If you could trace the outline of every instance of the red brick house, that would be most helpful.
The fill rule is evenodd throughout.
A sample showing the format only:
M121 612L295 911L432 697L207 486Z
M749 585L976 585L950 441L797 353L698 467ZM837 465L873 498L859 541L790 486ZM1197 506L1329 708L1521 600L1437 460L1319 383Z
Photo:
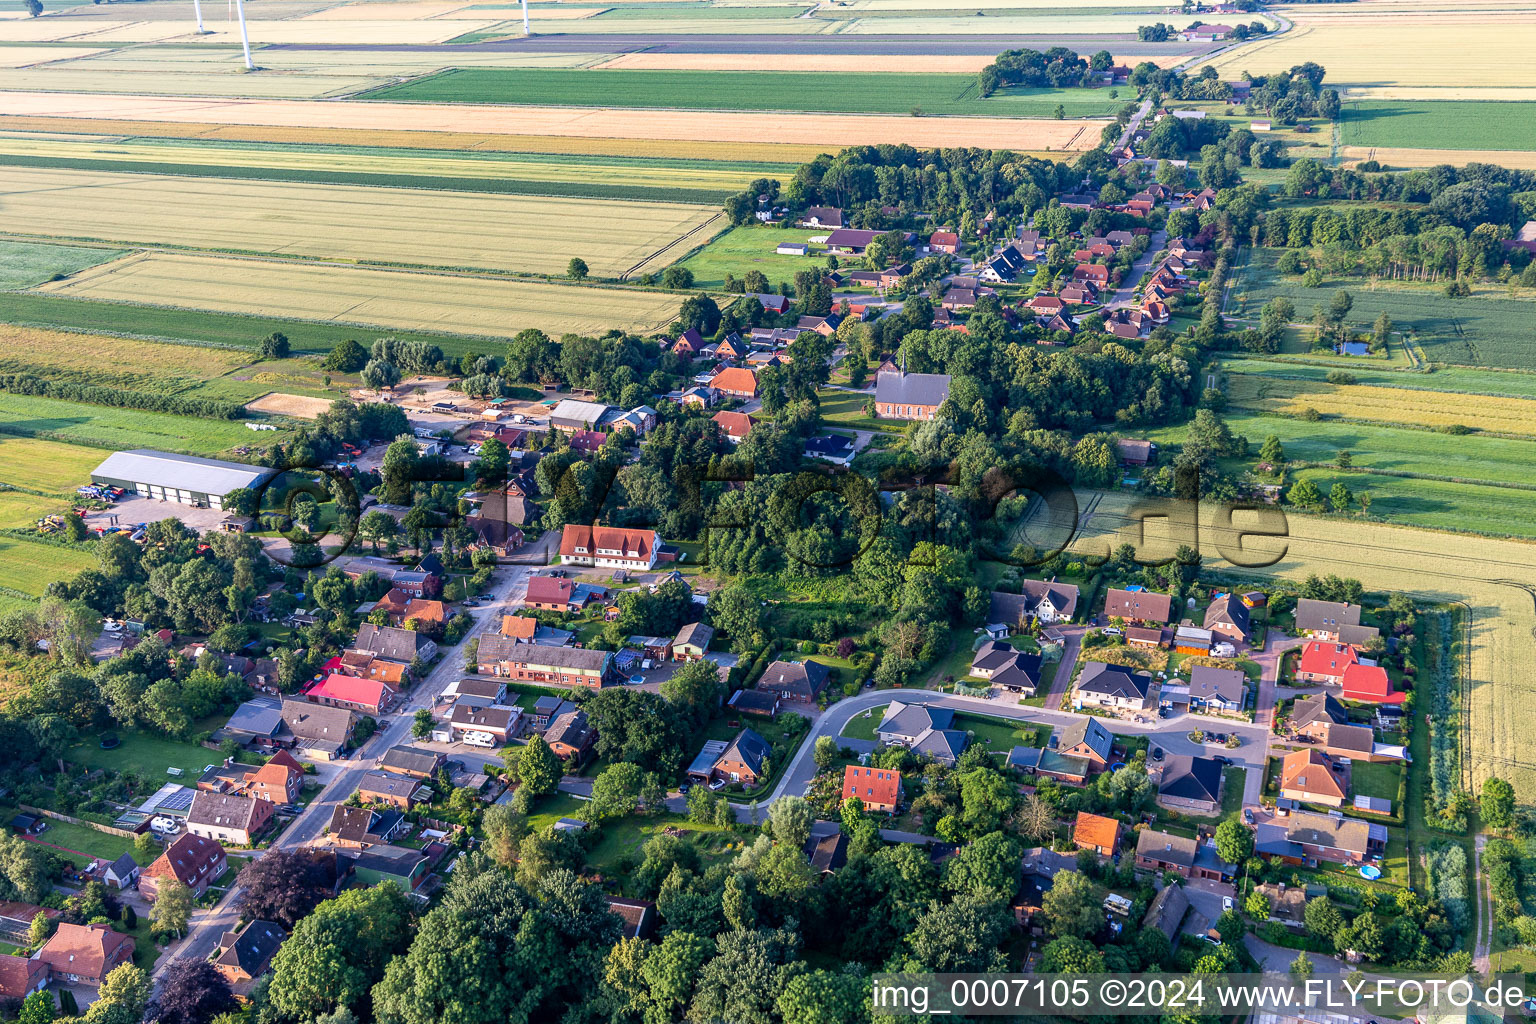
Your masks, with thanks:
M539 610L566 612L574 610L573 598L575 583L572 579L542 575L529 578L523 607Z
M1109 267L1095 264L1080 264L1073 269L1073 280L1078 281L1089 281L1099 285L1107 284L1109 280Z
M135 945L135 939L112 930L107 924L81 925L60 922L54 934L36 956L50 968L56 978L71 984L100 985L110 971L121 964L131 962Z
M710 386L721 393L742 399L754 399L757 394L757 380L755 374L749 369L738 367L729 367L719 371L710 381Z
M157 897L161 885L173 879L186 886L196 896L201 896L212 882L224 872L227 866L226 854L221 844L212 839L185 833L169 845L161 855L141 872L138 891L151 901Z
M867 809L884 813L894 813L902 802L903 790L901 773L894 771L850 764L845 769L842 791L843 800L857 797Z
M751 416L745 413L722 411L712 416L712 421L718 425L725 437L734 443L738 443L744 440L757 421Z
M956 232L941 230L932 233L929 239L928 246L931 251L936 253L957 254L959 246L959 237Z

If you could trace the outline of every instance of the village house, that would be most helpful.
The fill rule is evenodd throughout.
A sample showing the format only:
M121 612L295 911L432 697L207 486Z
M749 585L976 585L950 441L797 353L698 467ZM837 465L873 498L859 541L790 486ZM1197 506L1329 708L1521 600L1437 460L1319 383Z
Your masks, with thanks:
M365 622L360 627L351 649L369 653L380 659L407 664L419 658L423 662L430 661L438 652L437 644L424 634L391 626L377 626Z
M744 440L757 421L751 416L745 413L730 411L722 411L715 414L712 419L720 428L725 437L733 443L739 443Z
M683 359L690 359L702 352L705 342L700 333L695 328L688 328L678 338L672 347L672 351Z
M1379 636L1378 628L1360 625L1362 609L1359 605L1300 598L1297 602L1295 612L1296 629L1314 639L1332 643L1340 643L1362 648Z
M1202 843L1193 838L1147 828L1138 834L1135 861L1136 868L1161 874L1171 871L1185 878L1209 879L1215 881L1229 881L1236 873L1236 865L1228 864L1221 860L1213 843Z
M1223 779L1221 763L1210 757L1194 757L1187 755L1170 754L1165 757L1157 800L1168 807L1212 813L1219 808Z
M845 221L845 216L843 210L833 207L826 207L815 206L808 207L798 222L799 227L816 228L843 228Z
M1162 932L1173 943L1178 941L1182 922L1189 909L1189 900L1183 885L1166 885L1156 895L1149 906L1142 922L1143 929L1154 928Z
M1258 824L1255 831L1255 854L1280 858L1283 863L1299 865L1321 861L1351 865L1361 864L1368 858L1385 852L1389 833L1384 825L1346 817L1336 810L1326 814L1299 810L1294 810L1286 818L1276 818Z
M1138 710L1145 708L1152 683L1152 677L1147 673L1119 666L1090 661L1086 663L1078 679L1076 689L1077 697L1082 703L1105 707Z
M304 700L285 697L282 702L281 718L294 739L293 748L310 760L335 760L349 746L356 719L351 710L316 705Z
M106 923L86 925L59 922L54 933L36 954L36 958L48 967L54 979L70 985L100 986L110 972L120 964L131 962L135 946L135 940L114 930Z
M389 749L380 761L380 767L388 771L420 779L430 779L444 763L445 755L427 748L410 745L397 745Z
M1031 618L1045 624L1068 622L1074 617L1079 596L1077 585L1057 583L1054 579L1045 581L1035 580L1020 581L1021 594L1011 594L997 591L991 592L987 622L1003 623L1018 631L1025 631Z
M562 564L629 570L633 572L644 572L654 568L661 555L661 542L655 531L649 530L570 524L566 524L563 529L560 551Z
M523 607L532 609L568 613L577 610L573 599L576 585L574 579L544 575L536 575L529 578L523 603Z
M711 778L740 784L749 788L756 785L768 771L771 747L765 739L751 729L743 729L715 759L712 765Z
M1073 280L1079 282L1091 282L1096 285L1103 286L1109 283L1110 272L1107 266L1095 264L1079 264L1073 268Z
M726 705L732 710L745 714L753 714L771 718L780 710L780 702L776 695L755 689L734 691Z
M702 660L707 652L714 636L714 628L698 621L683 626L672 643L672 660L681 661L691 661Z
M1012 244L1002 248L999 252L987 260L977 272L976 276L979 281L991 284L1012 284L1031 262L1030 258L1019 248Z
M1065 303L1060 296L1043 293L1038 293L1029 299L1025 306L1038 314L1048 316L1062 313L1065 308Z
M234 845L249 846L270 821L275 811L273 802L263 798L196 791L187 816L187 831L191 834Z
M1103 612L1105 617L1145 623L1166 624L1170 619L1173 599L1170 595L1155 592L1139 587L1121 589L1111 589L1107 591Z
M825 687L830 676L830 669L815 661L788 661L776 660L765 669L757 685L757 689L773 694L782 701L806 704L815 703Z
M942 763L953 765L963 751L968 739L966 733L950 728L954 714L950 709L931 706L927 704L893 701L887 708L880 723L876 728L876 735L882 744L907 747L916 753L930 755Z
M520 710L515 707L496 705L486 705L476 700L461 698L451 707L447 720L450 732L456 741L472 733L483 733L489 735L495 743L504 743L517 733L521 715Z
M224 932L212 959L215 968L232 987L245 985L265 973L271 961L287 936L280 926L270 921L252 920L239 930Z
M1102 856L1113 856L1117 849L1120 827L1120 823L1115 819L1085 812L1079 811L1074 824L1073 841L1079 850L1087 850Z
M409 821L398 810L335 805L328 828L329 840L337 846L354 849L364 849L389 843L409 829Z
M1039 654L1026 654L1001 641L989 640L974 653L970 672L972 676L985 679L1006 690L1022 694L1027 697L1034 696L1038 688L1043 660Z
M409 776L397 775L384 771L373 770L363 773L356 792L363 803L383 805L404 811L412 810L418 803L430 800L431 790L420 779Z
M138 889L140 895L152 901L157 898L161 886L173 880L187 887L195 898L203 895L213 881L222 875L227 867L226 853L222 845L215 840L189 833L184 833L178 837L149 865L141 873Z
M1189 696L1191 709L1207 709L1228 712L1241 712L1246 700L1247 680L1243 671L1196 664L1190 669Z
M1061 756L1084 761L1091 772L1107 767L1112 757L1113 735L1098 719L1090 716L1082 716L1069 723L1055 727L1049 741L1049 749Z
M1362 662L1348 667L1343 674L1341 695L1344 700L1383 704L1401 704L1407 695L1403 692L1394 690L1386 669L1378 665Z
M1298 698L1292 706L1288 720L1288 728L1293 735L1304 736L1316 742L1322 742L1328 726L1348 724L1348 714L1343 706L1329 694L1315 694Z
M651 901L626 898L605 894L604 898L610 911L622 922L621 933L623 938L650 938L655 931L657 915L655 903Z
M605 420L616 411L606 403L580 401L575 399L562 399L551 411L549 420L551 428L569 433L582 430L604 430Z
M1213 633L1213 638L1220 637L1233 644L1240 650L1248 646L1250 634L1250 617L1248 608L1236 594L1221 594L1216 597L1206 609L1203 626Z
M883 813L895 813L902 801L903 794L901 773L895 771L858 765L847 765L845 769L842 791L843 800L858 798L867 810Z
M1282 763L1279 791L1283 798L1335 807L1342 806L1347 795L1347 779L1345 766L1336 762L1328 755L1316 750L1295 750L1285 756Z
M398 696L391 687L379 680L334 673L312 686L303 694L310 702L330 707L343 708L376 717L386 712L395 702Z
M10 955L0 955L0 999L20 1002L33 993L44 991L52 977L51 969L42 959Z
M480 674L503 677L520 681L598 688L607 682L613 671L613 654L603 650L519 643L498 637L482 637L478 658Z
M727 367L717 372L710 380L710 387L718 393L741 399L750 400L757 397L757 379L755 373L750 369L742 367Z
M1356 649L1350 645L1320 641L1311 641L1304 646L1297 664L1296 679L1299 684L1316 683L1327 685L1338 685L1343 683L1346 671L1361 662Z

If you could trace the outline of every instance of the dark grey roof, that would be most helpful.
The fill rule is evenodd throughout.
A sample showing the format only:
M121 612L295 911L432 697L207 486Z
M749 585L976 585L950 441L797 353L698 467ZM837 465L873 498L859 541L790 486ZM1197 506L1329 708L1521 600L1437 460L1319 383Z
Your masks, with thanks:
M237 933L226 933L221 943L225 947L214 963L221 965L236 967L252 977L261 974L286 938L284 930L276 923L254 919Z
M383 768L428 774L434 771L442 761L443 755L429 749L408 745L399 745L389 749L379 763Z
M1198 665L1191 668L1189 689L1190 697L1199 697L1208 700L1213 697L1218 697L1224 701L1241 705L1246 688L1246 676L1241 670L1202 665Z
M364 773L359 783L358 793L409 798L421 784L419 780L412 777L397 775L385 771L371 770Z
M1162 781L1159 787L1159 795L1183 799L1216 802L1219 798L1223 766L1213 758L1171 754L1165 760Z
M1194 838L1181 836L1145 828L1138 836L1136 852L1138 857L1147 857L1162 862L1188 867L1194 864L1197 856L1198 844Z
M571 710L562 713L552 719L545 736L546 743L562 742L576 748L584 747L592 731L584 711L578 710Z
M494 677L463 678L457 682L456 692L460 696L473 696L494 699L501 696L505 687L505 682Z
M400 812L392 809L384 810L337 805L334 809L330 825L330 833L339 839L356 842L383 842L404 817Z
M977 648L973 655L971 666L973 670L997 671L1012 663L1020 653L1017 649L1002 641L988 641Z
M715 761L730 759L739 761L747 765L754 773L761 774L763 765L771 752L771 747L765 739L751 729L743 729L730 743Z
M1073 721L1057 727L1053 732L1054 748L1058 751L1065 751L1085 742L1102 760L1108 761L1111 755L1113 743L1113 735L1099 720L1090 716L1081 716Z
M880 735L890 734L905 737L917 737L927 730L948 728L953 719L953 711L947 708L935 707L925 704L894 701L889 706L876 731Z
M991 681L1000 686L1017 690L1036 690L1039 684L1043 659L1040 654L1027 654L1021 652L1008 664L993 673Z
M852 453L853 447L852 441L843 435L828 434L806 439L803 444L803 451L809 455L842 458Z
M226 461L170 453L149 449L135 449L111 453L93 472L91 476L220 496L239 488L255 487L272 476L275 471L267 468Z
M512 663L557 668L592 671L602 671L612 656L610 652L587 648L559 647L537 644L519 644L502 656L502 660Z
M410 662L432 642L428 637L415 631L388 626L381 627L365 622L359 629L353 649L370 652L386 660ZM395 575L398 582L401 574Z
M1159 892L1150 905L1143 920L1143 927L1154 927L1163 932L1171 942L1177 937L1180 924L1189 908L1188 898L1181 885L1167 885Z
M1091 661L1086 663L1078 680L1078 688L1083 691L1121 697L1135 697L1143 699L1148 695L1152 679L1149 674L1120 666Z
M241 704L231 716L224 728L234 731L260 736L272 737L280 733L283 723L282 706L269 700L252 700Z
M822 873L833 872L845 865L847 858L847 836L840 831L823 837L811 837L806 844L805 851L813 868Z
M740 711L770 714L778 708L778 698L774 695L765 691L751 689L736 691L728 702L729 706Z
M308 740L321 740L345 743L349 737L354 719L352 712L346 709L314 704L301 700L285 698L282 705L282 718L296 738Z
M1207 608L1204 623L1205 628L1212 628L1219 623L1230 622L1246 636L1250 627L1250 615L1247 607L1236 594L1227 594L1213 601Z
M769 665L760 678L758 685L779 692L787 692L813 699L825 685L830 673L827 667L817 662L807 661L796 662L776 661Z
M946 762L952 762L963 752L968 740L967 733L958 730L948 729L931 729L924 732L910 747L915 753L929 755Z
M138 870L138 865L131 854L126 852L110 864L110 870L120 879L130 878Z
M258 798L199 791L194 794L187 818L189 824L245 829L249 828L256 812Z
M715 633L714 628L699 622L693 622L682 627L679 631L674 642L675 646L689 645L696 646L702 649L707 649L712 641Z
M452 725L475 729L490 728L500 730L508 730L513 719L519 712L516 708L497 706L481 706L463 701L453 704L449 720Z
M1341 626L1359 626L1362 611L1361 606L1354 604L1299 598L1295 610L1295 623L1298 630L1337 632Z
M886 372L877 374L876 389L876 399L877 403L927 406L938 406L949 396L951 379L947 374L897 373Z
M1144 590L1134 590L1111 589L1106 594L1104 611L1107 616L1133 619L1166 624L1170 616L1173 599L1170 595Z
M1015 746L1011 750L1007 760L1008 766L1029 769L1034 769L1039 763L1044 748L1022 746Z
M1342 704L1329 694L1317 694L1297 699L1291 710L1290 723L1293 728L1300 728L1320 720L1338 723L1348 723L1348 714Z

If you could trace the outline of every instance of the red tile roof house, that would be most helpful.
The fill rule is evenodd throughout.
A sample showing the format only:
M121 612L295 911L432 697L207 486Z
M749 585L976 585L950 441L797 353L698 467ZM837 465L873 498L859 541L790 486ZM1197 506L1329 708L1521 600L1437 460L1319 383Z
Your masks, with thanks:
M113 931L107 924L87 925L59 923L55 933L36 955L55 975L70 984L100 985L110 971L121 964L131 962L135 944L134 938Z
M1063 302L1070 305L1086 305L1094 303L1097 299L1096 291L1087 283L1069 285L1061 289L1060 297Z
M1299 683L1319 683L1337 685L1343 683L1346 670L1359 662L1359 655L1351 645L1313 641L1304 646L1298 663L1296 678Z
M1342 697L1346 700L1385 704L1401 704L1406 694L1393 690L1386 670L1380 666L1357 664L1348 667L1344 672Z
M952 255L958 253L959 243L959 237L957 233L949 231L935 231L929 238L928 247L933 252L940 252Z
M857 797L866 809L883 813L894 813L902 802L903 789L901 773L894 771L850 764L846 769L841 793L845 800Z
M1096 284L1108 284L1110 272L1108 267L1095 264L1080 264L1073 269L1073 280L1078 281L1090 281Z
M246 790L251 795L261 797L278 804L293 803L297 801L302 791L304 774L301 768L279 762L275 756L271 761L245 776Z
M1342 806L1347 796L1346 775L1327 754L1314 750L1295 750L1283 758L1279 792L1283 798L1335 807Z
M746 413L721 411L711 418L719 427L727 439L734 443L740 443L745 438L757 421Z
M305 696L311 703L357 711L374 716L384 713L397 699L395 691L382 680L361 678L348 675L332 674L318 684L306 691Z
M526 596L523 602L523 607L541 610L567 612L574 610L573 598L575 585L574 580L540 575L531 577L528 582Z
M1052 315L1062 312L1066 305L1059 296L1038 293L1029 299L1025 305L1037 313L1043 315Z
M51 978L51 968L43 960L11 955L0 955L0 999L20 1001L35 992L43 991Z
M661 557L659 536L652 530L566 524L563 529L560 550L562 564L636 571L648 571L654 568Z
M718 372L710 381L710 386L723 394L739 398L752 399L757 396L757 379L752 370L740 367L729 367Z

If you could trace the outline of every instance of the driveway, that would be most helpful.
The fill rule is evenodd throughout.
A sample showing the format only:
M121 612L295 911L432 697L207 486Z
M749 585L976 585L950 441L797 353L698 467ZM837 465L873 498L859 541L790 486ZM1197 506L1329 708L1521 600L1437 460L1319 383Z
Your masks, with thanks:
M1265 647L1252 658L1261 668L1260 682L1255 707L1255 723L1272 729L1277 692L1279 667L1285 653L1302 646L1307 642L1305 638L1293 638L1278 635L1277 630L1271 629L1266 634Z
M1093 627L1083 626L1062 628L1066 638L1061 659L1054 674L1051 689L1046 698L1046 708L1059 711L1070 688L1070 682L1081 651L1082 637Z

